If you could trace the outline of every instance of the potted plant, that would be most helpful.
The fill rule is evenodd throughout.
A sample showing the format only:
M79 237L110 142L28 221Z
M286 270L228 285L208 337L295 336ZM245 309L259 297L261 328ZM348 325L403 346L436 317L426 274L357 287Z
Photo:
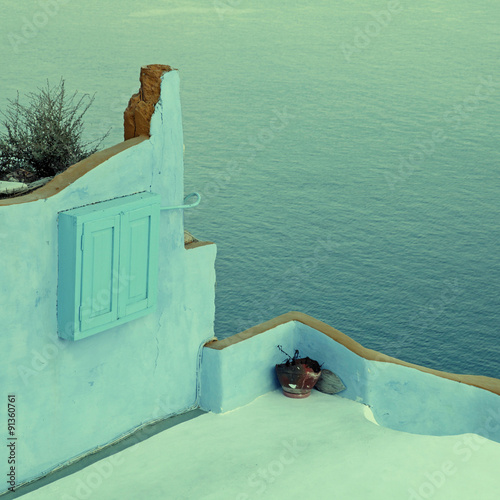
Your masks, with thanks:
M299 358L299 351L296 349L293 357L289 355L283 350L281 345L277 345L278 349L286 355L287 359L281 364L277 364L275 367L278 378L283 390L284 395L291 398L305 398L309 396L312 389L321 375L321 367L318 362L307 357L303 358Z

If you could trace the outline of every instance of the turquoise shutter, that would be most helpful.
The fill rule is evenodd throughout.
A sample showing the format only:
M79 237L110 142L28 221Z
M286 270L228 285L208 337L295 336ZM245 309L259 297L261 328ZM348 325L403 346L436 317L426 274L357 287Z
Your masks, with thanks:
M148 312L156 306L157 296L159 216L159 203L149 205L138 209L129 211L121 214L120 260L119 277L119 294L118 317L137 317Z
M59 218L58 331L59 337L74 340L82 339L152 312L156 306L158 290L159 221L160 205L160 196L152 193L139 193L61 212Z
M119 242L120 216L116 215L93 221L83 223L82 245L81 302L79 314L81 332L105 325L116 320L118 316L118 288L117 284L119 265Z

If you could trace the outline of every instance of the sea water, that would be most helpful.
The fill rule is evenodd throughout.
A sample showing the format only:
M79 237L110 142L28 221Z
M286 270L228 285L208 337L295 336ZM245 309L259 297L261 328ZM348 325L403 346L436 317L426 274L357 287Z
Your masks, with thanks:
M113 127L104 147L122 141L122 114L132 93L137 91L140 65L155 63L169 64L180 69L185 146L185 192L197 190L204 196L201 206L185 213L186 226L196 237L218 243L215 334L223 338L290 310L303 311L343 331L363 345L406 360L444 370L500 377L499 164L500 97L499 46L500 5L497 0L471 1L420 0L289 1L268 0L96 1L2 1L0 105L3 110L8 99L64 77L68 89L97 95L86 121L89 139Z

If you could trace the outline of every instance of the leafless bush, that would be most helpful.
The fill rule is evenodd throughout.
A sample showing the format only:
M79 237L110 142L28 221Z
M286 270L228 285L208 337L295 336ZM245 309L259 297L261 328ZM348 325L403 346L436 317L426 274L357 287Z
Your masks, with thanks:
M21 181L32 180L53 176L98 150L104 139L109 135L109 131L100 138L86 143L83 138L83 117L94 101L95 95L84 94L77 98L78 90L68 97L65 87L65 83L62 78L56 87L51 87L48 80L46 86L26 95L28 105L21 104L18 92L16 100L9 100L6 112L0 112L5 130L0 132L0 179L5 178L10 173L15 173L16 178Z

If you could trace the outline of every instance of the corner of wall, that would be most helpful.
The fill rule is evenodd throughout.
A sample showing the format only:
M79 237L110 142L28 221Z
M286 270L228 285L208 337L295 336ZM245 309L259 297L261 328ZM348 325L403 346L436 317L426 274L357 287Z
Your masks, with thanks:
M278 344L282 345L285 351L293 351L295 343L295 327L291 321L237 343L221 349L204 348L202 388L202 394L203 408L215 412L224 412L229 411L249 403L261 395L280 388L275 373L275 364L282 363L283 355L277 348Z
M222 384L220 351L204 347L202 355L202 360L200 378L200 384L201 390L199 404L200 408L206 411L210 411L219 414L222 410Z
M151 175L151 191L162 194L162 207L183 205L184 195L183 133L180 97L180 83L178 71L170 71L163 74L161 78L161 88L160 97L152 116L150 126L151 142L153 149L153 159L155 167ZM172 234L175 239L167 243L179 251L184 248L184 218L182 209L168 210L161 213L162 224L166 224L175 229Z
M340 377L347 388L341 395L349 399L359 402L366 402L367 380L366 372L367 368L365 360L331 338L319 331L302 323L297 322L297 339L296 344L301 353L301 356L308 356L318 361L325 369L329 369Z

